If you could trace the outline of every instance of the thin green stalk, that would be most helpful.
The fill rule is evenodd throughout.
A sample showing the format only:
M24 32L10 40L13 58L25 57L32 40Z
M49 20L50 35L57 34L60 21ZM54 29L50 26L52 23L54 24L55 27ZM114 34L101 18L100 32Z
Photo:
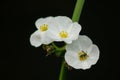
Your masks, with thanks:
M59 49L54 43L53 41L52 45L54 48Z
M64 47L59 47L54 44L54 43L53 41L52 46L58 51L64 51L65 50L65 46L67 45L62 46Z
M65 80L66 78L66 74L67 70L65 66L65 61L63 60L61 67L59 78L59 80Z
M72 18L73 23L74 22L78 22L79 21L82 10L85 0L77 0L74 10ZM66 78L67 69L66 69L64 61L63 62L61 66L61 69L59 77L59 80L65 80Z
M74 10L74 12L72 18L73 23L74 22L78 22L79 21L82 10L85 0L77 0Z

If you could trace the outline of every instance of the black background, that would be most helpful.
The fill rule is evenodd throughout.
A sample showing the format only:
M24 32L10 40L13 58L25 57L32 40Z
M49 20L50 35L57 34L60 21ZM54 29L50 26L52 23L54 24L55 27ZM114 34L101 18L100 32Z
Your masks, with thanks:
M31 80L58 80L60 68L61 66L61 59L59 59L53 55L48 57L46 57L44 52L41 47L37 48L34 47L30 45L29 39L31 34L36 30L35 24L34 24L36 20L37 19L41 17L54 16L67 16L71 18L74 8L76 0L4 0L2 3L2 13L1 17L2 21L1 38L2 42L1 45L4 49L1 50L0 58L1 60L1 64L0 62L1 67L0 72L2 73L1 78L1 80L8 80L12 79L17 80L24 80L22 79ZM113 57L106 50L106 44L105 40L107 37L106 31L110 29L106 29L104 28L110 26L105 24L108 23L110 24L109 19L111 19L110 17L116 16L113 13L113 8L108 7L111 6L110 1L94 0L86 0L81 16L79 23L81 24L82 28L81 34L89 36L93 41L94 44L98 45L98 46L100 50L100 58L96 65L92 66L90 69L86 70L77 70L73 69L72 71L68 71L67 78L67 80L103 80L108 78L108 77L113 80L117 79L118 75L114 76L114 74L118 72L117 71L115 66L114 61L110 60L110 62L108 56ZM109 66L107 65L112 64ZM105 19L107 18L108 20Z

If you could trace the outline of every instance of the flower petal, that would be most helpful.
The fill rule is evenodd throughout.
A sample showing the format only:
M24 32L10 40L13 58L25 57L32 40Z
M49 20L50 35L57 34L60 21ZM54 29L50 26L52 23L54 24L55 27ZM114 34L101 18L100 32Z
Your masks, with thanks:
M77 42L72 42L74 43L68 44L66 46L66 51L75 51L77 54L80 50L79 47L78 43L79 44L78 40Z
M85 61L80 61L78 57L78 53L71 51L67 51L65 54L65 60L68 65L76 69L86 69L90 68L91 64L90 66L89 63Z
M66 45L66 49L69 50L75 50L73 49L77 50L76 49L79 51L83 50L84 51L85 50L86 51L92 43L92 42L87 36L83 35L79 35L78 39L73 41L71 44ZM74 49L71 48L75 47L74 48Z
M91 39L88 37L84 35L79 35L79 36L77 40L79 42L79 46L80 50L86 51L92 43ZM75 40L75 42L76 42L76 41Z
M81 62L83 61L79 62L80 63L76 64L76 68L79 69L84 69L82 70L88 69L92 66L86 61Z
M72 42L72 40L68 39L63 40L66 42L64 43L71 44Z
M55 16L55 21L59 23L60 24L67 24L72 23L72 21L69 17L63 16L57 16L56 18Z
M40 30L39 32L38 30L34 32L30 37L30 42L32 46L39 47L42 43L41 39Z
M53 38L52 40L47 34L47 32L45 32L43 33L38 30L34 32L30 37L30 42L32 46L38 47L42 44L51 44L49 43L53 42Z
M49 26L49 24L51 24L52 23L54 18L52 17L48 17L44 18L40 18L37 20L36 20L35 24L38 29L41 25L46 24Z
M53 42L53 40L48 34L50 33L47 32L43 35L42 33L42 43L45 44L49 44Z
M87 52L89 56L88 60L90 64L96 64L97 60L98 61L100 53L99 48L98 49L97 45L92 45L88 48Z
M73 67L74 67L75 64L79 62L79 60L77 56L79 55L75 52L71 51L67 51L65 54L65 60L67 63L69 65Z
M69 27L72 27L68 29L69 35L70 35L69 38L73 39L71 40L76 40L78 37L81 30L81 26L76 22L74 23Z
M57 16L56 18L55 16L55 21L56 21L59 27L59 29L60 31L65 30L67 30L72 23L72 21L69 17L63 16Z
M54 21L53 23L49 25L48 34L47 35L53 39L55 40L59 38L59 35L58 35L60 31L59 32L59 27L58 26Z

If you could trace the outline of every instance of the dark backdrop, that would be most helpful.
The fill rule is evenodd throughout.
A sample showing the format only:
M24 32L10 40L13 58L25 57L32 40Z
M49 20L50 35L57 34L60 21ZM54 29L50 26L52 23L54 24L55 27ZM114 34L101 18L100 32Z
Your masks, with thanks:
M57 15L72 17L72 15L76 0L4 0L2 3L2 13L1 17L2 21L2 26L0 26L4 29L1 29L2 34L1 35L2 45L0 45L4 48L1 53L1 62L0 64L2 68L1 67L2 78L4 78L0 80L8 80L12 79L17 80L24 80L22 79L31 80L58 80L61 63L61 59L56 58L58 57L52 56L46 57L44 52L41 47L37 48L34 47L30 45L29 39L31 34L36 30L35 24L34 24L36 20L37 19L41 17L54 16L59 16ZM105 29L106 25L105 24L106 22L105 17L106 19L106 14L109 15L113 15L111 14L107 14L107 11L111 11L111 8L107 7L106 6L107 2L104 2L100 0L86 0L81 16L79 23L82 25L82 29L81 34L83 34L88 36L94 41L92 42L99 46L100 52L100 58L97 64L91 67L90 69L86 70L76 70L68 71L67 78L67 80L103 80L107 77L107 73L112 73L108 76L110 76L110 78L114 80L116 77L113 76L114 72L113 68L107 66L109 63L106 57L110 54L106 53L105 46L105 39L106 35L105 34L106 30Z

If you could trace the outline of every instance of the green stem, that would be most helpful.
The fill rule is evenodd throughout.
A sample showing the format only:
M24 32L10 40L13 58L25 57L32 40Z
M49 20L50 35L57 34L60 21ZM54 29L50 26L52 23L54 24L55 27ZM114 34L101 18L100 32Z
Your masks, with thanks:
M79 21L82 10L85 0L77 0L74 10L72 18L73 23L74 22L78 22ZM61 66L61 69L59 77L59 80L65 80L66 78L67 69L66 69L64 61L63 62Z
M54 43L53 41L52 45L55 49L59 49Z
M65 66L65 61L63 60L61 67L60 75L59 76L59 80L65 80L66 78L66 74L67 70Z
M61 55L65 50L66 44L62 47L60 47L56 46L54 42L53 41L52 45L55 49L55 55L58 57L62 56Z
M64 47L59 47L54 44L54 43L53 41L52 46L58 51L64 51L65 50L65 46L67 45L62 46Z
M82 10L85 0L77 0L74 10L74 12L72 18L73 23L74 22L78 22L79 21Z

